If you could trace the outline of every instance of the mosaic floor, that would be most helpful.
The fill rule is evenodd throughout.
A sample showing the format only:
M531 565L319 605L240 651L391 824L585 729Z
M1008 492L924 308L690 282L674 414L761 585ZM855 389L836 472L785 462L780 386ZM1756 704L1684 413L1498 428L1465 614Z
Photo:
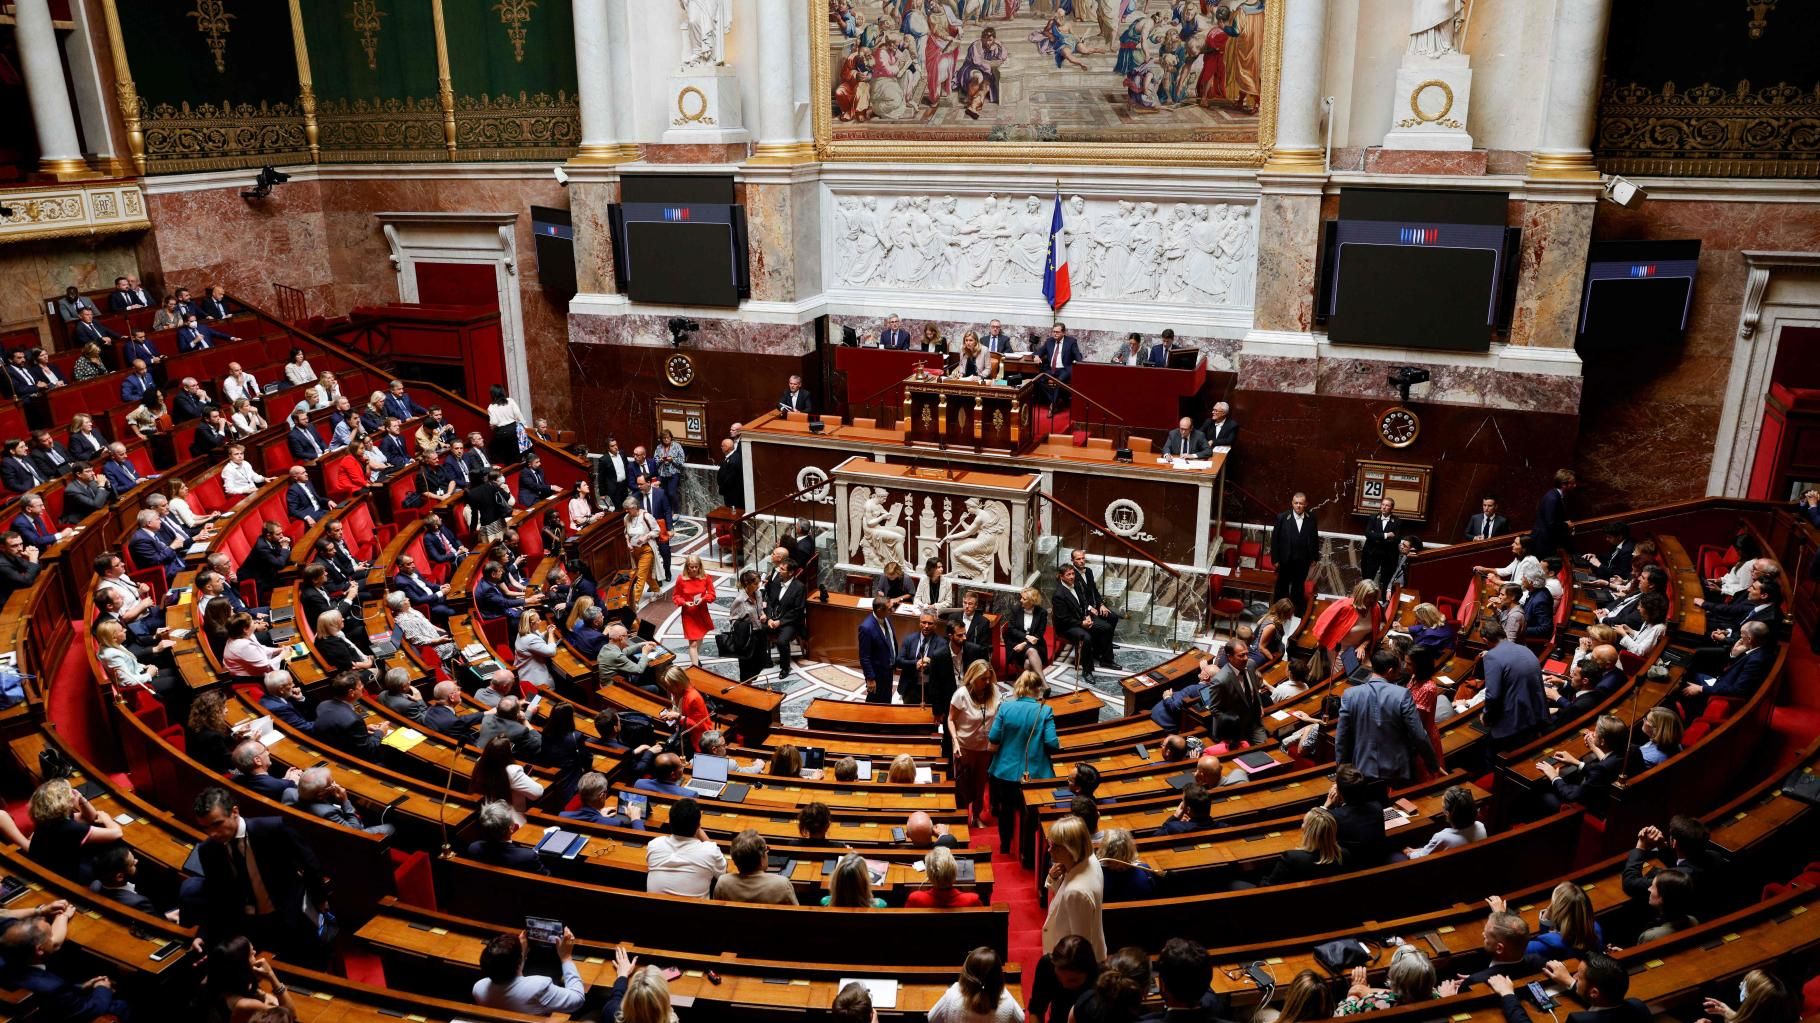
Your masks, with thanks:
M864 680L856 668L823 662L795 661L792 676L781 689L787 695L780 712L783 725L802 726L804 709L815 697L857 701L864 699ZM723 627L737 587L731 568L718 564L700 520L679 519L672 544L672 577L690 554L699 554L716 587L717 602L711 612L718 630ZM1103 702L1102 718L1118 717L1123 701L1118 679L1130 673L1150 667L1172 655L1174 651L1119 643L1115 648L1116 669L1103 665L1090 686ZM676 653L680 663L687 663L687 649L678 608L666 617L657 632L657 641ZM718 655L712 633L702 641L702 664L706 669L731 677L737 675L737 660ZM1077 671L1071 666L1051 665L1046 674L1053 692L1068 692L1082 688ZM775 667L758 676L755 683L775 688L778 672ZM647 609L652 600L668 600L671 587L667 584L654 596L647 596Z

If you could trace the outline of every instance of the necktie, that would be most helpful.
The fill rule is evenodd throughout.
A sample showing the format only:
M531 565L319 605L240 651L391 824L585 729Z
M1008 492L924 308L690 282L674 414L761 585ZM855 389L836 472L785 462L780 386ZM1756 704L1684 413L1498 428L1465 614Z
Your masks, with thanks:
M1482 516L1483 523L1481 539L1489 539L1491 534L1491 519L1487 516Z
M1054 368L1062 368L1063 348L1061 341L1057 341L1052 344L1054 349L1053 364Z
M275 907L263 882L256 859L251 853L248 840L244 837L239 837L231 845L236 873L241 877L245 891L247 916L260 916L272 913Z

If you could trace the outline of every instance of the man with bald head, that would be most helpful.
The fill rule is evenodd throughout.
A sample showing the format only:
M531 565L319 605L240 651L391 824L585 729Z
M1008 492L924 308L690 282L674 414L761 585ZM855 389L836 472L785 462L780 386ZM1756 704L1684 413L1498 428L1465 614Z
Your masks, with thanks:
M653 762L651 778L639 779L634 785L634 789L681 798L695 799L695 793L680 784L683 774L683 760L676 754L667 752L658 755Z
M737 511L745 508L745 492L743 474L743 461L740 449L736 441L730 437L722 439L721 446L722 461L716 472L718 490L723 504Z
M1193 780L1210 789L1222 786L1238 784L1246 781L1248 777L1242 769L1235 768L1227 772L1222 772L1222 762L1219 756L1211 754L1204 754L1197 760Z
M475 693L476 701L487 707L497 707L505 696L517 694L519 690L516 677L510 669L501 668L493 672L489 677L489 685Z
M934 823L928 813L920 810L910 813L903 828L904 842L913 848L926 849L938 846L956 848L959 843L950 832L948 825Z
M1182 417L1179 421L1177 427L1168 433L1162 453L1164 457L1174 458L1205 459L1211 454L1211 447L1204 436L1194 428L1192 421L1189 417Z

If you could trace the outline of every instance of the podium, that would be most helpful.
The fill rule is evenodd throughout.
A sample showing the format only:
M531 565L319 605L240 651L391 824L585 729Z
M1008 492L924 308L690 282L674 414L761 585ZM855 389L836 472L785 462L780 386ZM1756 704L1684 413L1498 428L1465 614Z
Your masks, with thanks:
M1035 382L1027 380L1017 385L967 382L937 378L920 379L914 376L904 382L903 417L906 445L1019 454L1035 443L1032 433L1032 395Z

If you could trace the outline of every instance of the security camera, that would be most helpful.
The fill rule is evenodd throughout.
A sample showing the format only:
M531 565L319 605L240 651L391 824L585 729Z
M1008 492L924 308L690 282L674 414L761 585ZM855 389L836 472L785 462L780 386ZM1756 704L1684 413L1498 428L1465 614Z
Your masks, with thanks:
M1628 209L1638 207L1649 195L1645 190L1621 176L1613 175L1605 186L1604 197L1615 204Z
M554 166L553 171L554 177L559 186L566 187L569 182L569 177L564 168L560 166Z
M698 321L681 317L671 317L666 324L671 335L673 347L680 347L689 333L699 331L701 327Z
M1401 367L1392 372L1387 378L1387 385L1398 389L1402 401L1407 402L1410 396L1410 390L1413 385L1428 382L1431 378L1430 371L1417 367Z
M291 177L287 174L278 171L273 167L269 165L262 168L254 183L252 188L241 192L242 199L251 200L262 200L270 195L275 185L287 182Z

